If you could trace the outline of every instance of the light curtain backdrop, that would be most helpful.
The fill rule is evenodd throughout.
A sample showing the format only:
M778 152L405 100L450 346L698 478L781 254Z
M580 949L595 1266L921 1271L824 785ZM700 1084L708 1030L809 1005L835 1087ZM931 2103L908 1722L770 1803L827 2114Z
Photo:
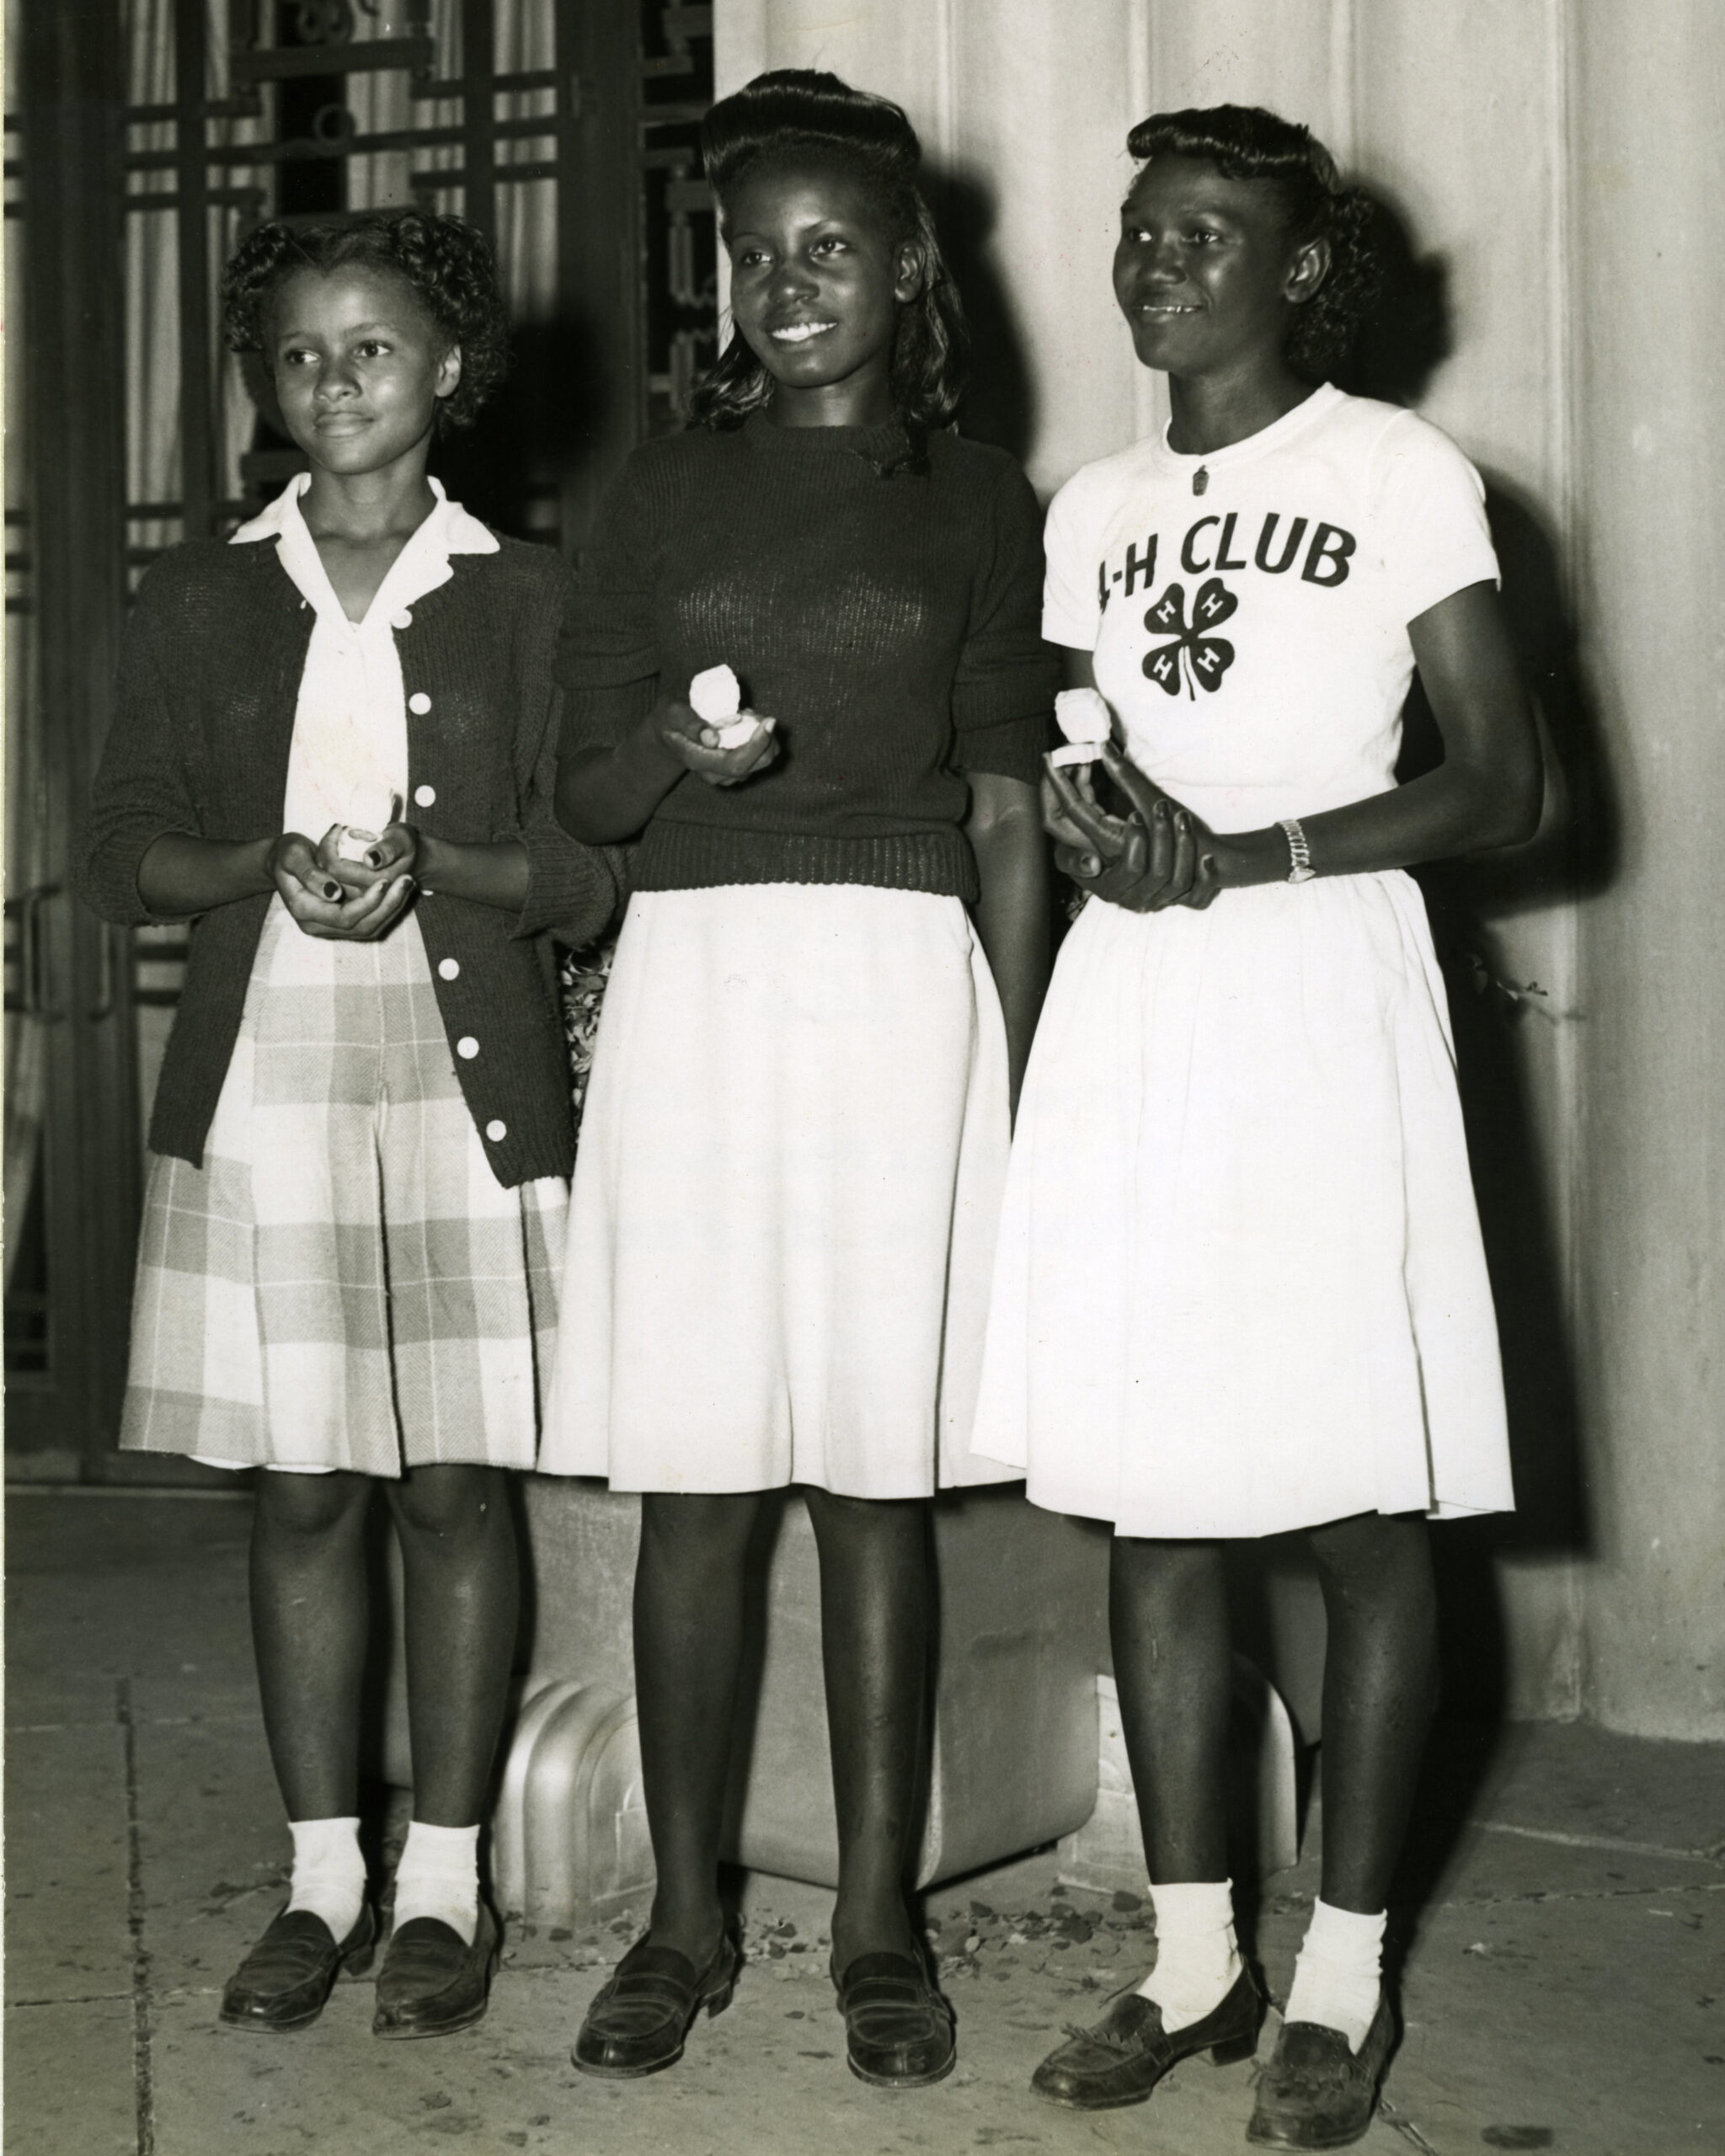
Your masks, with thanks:
M1505 887L1484 910L1493 972L1525 995L1509 1059L1525 1126L1516 1139L1552 1245L1547 1272L1573 1392L1577 1533L1570 1547L1502 1545L1495 1557L1514 1712L1594 1715L1626 1732L1696 1738L1725 1737L1725 1297L1718 1242L1725 1210L1725 978L1718 926L1718 834L1725 829L1725 426L1716 384L1725 315L1716 212L1725 184L1725 10L1713 0L718 0L715 87L721 96L768 66L823 66L906 105L937 166L973 184L991 205L988 261L1005 289L1029 388L1026 464L1042 492L1160 421L1157 386L1135 365L1108 278L1129 126L1154 108L1260 103L1309 124L1397 212L1442 275L1454 344L1417 401L1479 463L1514 527L1551 565L1550 609L1590 737L1568 779L1608 796L1611 841L1561 888Z

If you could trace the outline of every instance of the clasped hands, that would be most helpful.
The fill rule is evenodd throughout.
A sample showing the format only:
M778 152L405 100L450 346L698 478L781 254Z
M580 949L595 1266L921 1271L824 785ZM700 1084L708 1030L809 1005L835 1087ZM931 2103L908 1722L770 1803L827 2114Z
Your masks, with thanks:
M1044 828L1055 840L1055 862L1083 891L1133 911L1156 911L1174 905L1207 908L1220 888L1214 835L1202 822L1151 781L1111 741L1102 744L1099 755L1110 777L1130 805L1126 817L1115 816L1097 799L1090 766L1047 767L1040 785Z
M391 803L395 818L367 844L360 859L344 858L338 850L349 826L333 825L318 845L301 833L285 832L273 842L266 859L270 874L286 908L303 933L320 939L365 941L382 938L395 924L414 897L420 841L415 828L399 820L399 799Z

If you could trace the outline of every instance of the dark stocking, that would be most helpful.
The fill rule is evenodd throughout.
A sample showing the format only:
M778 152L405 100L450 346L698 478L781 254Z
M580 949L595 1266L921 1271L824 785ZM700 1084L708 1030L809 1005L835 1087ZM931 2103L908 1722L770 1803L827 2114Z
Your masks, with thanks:
M357 1813L360 1703L369 1619L363 1528L372 1486L370 1477L345 1472L317 1475L264 1470L257 1478L249 1569L251 1615L263 1713L272 1761L289 1818L296 1821L349 1817Z
M744 1633L745 1557L761 1499L752 1492L737 1495L644 1495L633 1604L635 1664L644 1796L658 1876L649 1929L655 1944L681 1951L701 1969L715 1950L724 1919L718 1890L718 1865Z
M505 1470L476 1465L441 1465L413 1468L387 1490L403 1555L409 1716L414 1777L414 1817L429 1825L465 1828L479 1822L484 1812L513 1660L518 1610L518 1553Z
M1335 1908L1367 1915L1383 1910L1406 1830L1419 1765L1439 1689L1435 1605L1427 1522L1423 1518L1370 1513L1311 1530L1308 1540L1319 1571L1329 1627L1322 1701L1322 1900Z
M840 1870L832 1927L834 1967L841 1972L859 1955L878 1951L911 1953L914 1938L905 1900L908 1874L916 1857L924 1741L931 1593L927 1507L923 1500L861 1500L810 1489L806 1495L820 1551L824 1673L839 1837Z
M1112 1544L1109 1602L1110 1630L1124 1735L1133 1774L1151 1879L1157 1885L1225 1880L1228 1875L1226 1831L1225 1780L1231 1689L1231 1640L1221 1547L1211 1542L1153 1540L1116 1536Z

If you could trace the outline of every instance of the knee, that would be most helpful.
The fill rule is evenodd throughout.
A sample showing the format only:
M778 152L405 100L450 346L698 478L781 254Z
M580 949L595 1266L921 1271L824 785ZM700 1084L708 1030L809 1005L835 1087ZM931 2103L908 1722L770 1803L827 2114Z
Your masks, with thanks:
M255 1492L255 1524L258 1533L278 1536L315 1538L354 1531L359 1526L369 1505L372 1486L370 1477L343 1471L319 1475L264 1470L259 1474Z
M1214 1598L1226 1593L1224 1550L1220 1543L1193 1540L1164 1540L1115 1535L1112 1540L1110 1555L1110 1589L1114 1597L1156 1602L1194 1597Z
M759 1513L759 1493L691 1494L649 1492L642 1496L641 1550L647 1561L663 1558L679 1564L734 1561L740 1564Z
M1435 1622L1435 1591L1432 1572L1428 1523L1422 1517L1369 1514L1311 1531L1309 1541L1326 1600L1333 1610L1395 1612Z
M855 1548L903 1548L921 1545L927 1533L929 1501L922 1498L859 1498L810 1487L804 1492L810 1518L819 1540Z
M409 1469L390 1491L390 1503L399 1529L403 1533L440 1540L503 1531L509 1524L506 1483L501 1470L474 1465L444 1465Z

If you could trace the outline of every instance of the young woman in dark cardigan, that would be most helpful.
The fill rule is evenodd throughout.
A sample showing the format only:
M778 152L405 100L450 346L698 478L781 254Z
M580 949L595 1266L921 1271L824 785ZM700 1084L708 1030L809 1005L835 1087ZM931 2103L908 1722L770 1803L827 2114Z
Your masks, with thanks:
M484 240L457 221L412 212L309 230L264 226L229 264L223 291L229 344L266 356L286 426L312 467L231 542L178 547L145 578L125 643L117 717L95 785L80 875L87 901L113 921L193 921L187 977L154 1107L123 1446L258 1468L251 1602L266 1730L295 1844L291 1898L225 1988L223 2023L278 2032L315 2020L339 1972L370 1964L377 1934L356 1831L360 1687L368 1627L361 1524L377 1482L387 1489L403 1556L414 1816L397 1876L394 1928L378 1982L376 2033L419 2037L465 2025L483 2014L498 1932L479 1893L476 1846L512 1660L517 1560L503 1472L534 1465L538 1400L553 1335L574 1131L550 933L583 942L603 928L619 896L611 860L563 833L552 815L552 662L571 580L558 556L491 535L426 477L433 432L467 419L502 371L506 328Z
M952 2067L953 2035L905 1905L914 1849L930 1598L926 1500L940 1486L998 1476L970 1459L969 1422L1010 1108L1047 974L1047 884L1034 793L1055 678L1037 629L1041 516L1012 459L951 433L963 323L916 183L917 142L900 109L820 74L763 76L707 116L702 144L730 258L736 334L701 397L698 426L638 451L617 484L585 571L561 672L568 692L557 803L566 827L592 842L637 840L631 899L599 1034L571 1215L569 1304L540 1464L644 1492L634 1613L644 1791L659 1875L650 1927L590 2007L574 2057L590 2073L639 2076L674 2063L696 2010L727 2001L737 1967L716 1876L741 1648L743 1555L766 1488L804 1487L820 1553L825 1665L841 1860L831 1956L854 2073L889 2086L934 2081ZM706 696L728 667L765 722Z

